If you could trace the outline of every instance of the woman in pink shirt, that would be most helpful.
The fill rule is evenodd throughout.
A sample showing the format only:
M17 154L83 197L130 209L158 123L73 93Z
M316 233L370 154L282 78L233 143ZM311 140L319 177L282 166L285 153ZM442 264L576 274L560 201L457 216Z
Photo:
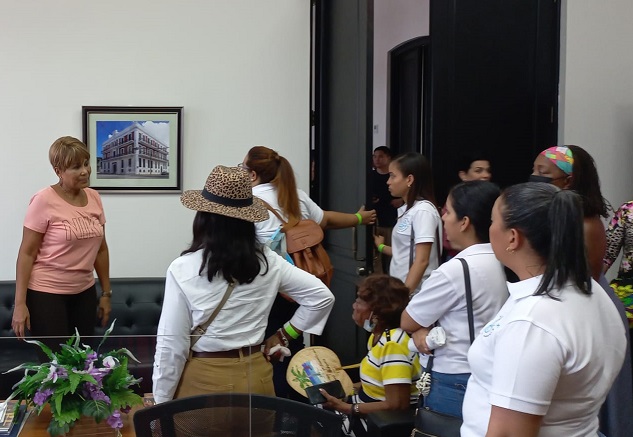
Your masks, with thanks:
M61 137L52 144L49 151L49 159L60 182L40 190L34 195L28 207L24 223L22 240L17 259L15 304L12 322L12 327L18 338L24 338L28 329L32 336L61 336L65 338L43 341L50 347L57 349L77 328L81 336L92 335L96 324L97 306L94 271L96 271L103 291L98 303L98 316L105 327L109 317L111 291L109 273L109 255L105 237L105 218L100 197L96 191L88 188L91 170L89 152L85 144L73 137Z

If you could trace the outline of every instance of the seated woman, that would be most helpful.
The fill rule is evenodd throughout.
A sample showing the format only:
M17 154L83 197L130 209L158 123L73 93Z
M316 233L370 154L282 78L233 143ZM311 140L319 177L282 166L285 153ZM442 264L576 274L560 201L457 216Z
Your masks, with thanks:
M525 183L507 188L495 203L490 230L490 240L496 257L519 276L520 282L508 284L510 296L499 312L483 329L470 348L468 359L472 372L464 398L462 437L535 436L598 436L598 412L623 363L626 347L626 333L615 306L592 278L586 256L583 232L583 215L580 196L570 190L560 190L551 184Z
M415 384L421 374L418 354L408 350L409 335L399 328L401 314L409 300L409 290L401 280L385 275L375 275L367 278L359 286L356 300L353 305L352 317L355 323L371 333L368 343L368 354L362 361L360 367L360 383L356 384L355 390L356 394L352 396L348 403L321 391L328 401L324 406L350 416L360 416L382 410L408 409L417 402L417 390ZM363 435L367 431L363 420L353 429L356 436Z
M402 315L401 327L408 332L412 332L415 345L421 352L430 353L424 340L427 328L437 323L446 331L447 339L444 347L435 350L430 391L424 400L424 406L437 412L461 418L462 405L470 370L467 359L470 340L464 273L460 258L468 263L473 305L473 320L474 336L496 314L508 297L508 292L503 267L497 260L490 244L489 229L492 208L500 192L495 184L485 181L473 181L459 184L452 189L447 199L446 211L442 217L447 236L453 247L460 250L458 254L435 270L423 285L420 293L414 296Z

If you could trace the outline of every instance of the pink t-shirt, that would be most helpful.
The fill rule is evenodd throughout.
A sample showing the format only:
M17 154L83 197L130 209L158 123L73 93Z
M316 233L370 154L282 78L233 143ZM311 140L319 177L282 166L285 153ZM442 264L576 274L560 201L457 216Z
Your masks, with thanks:
M34 195L27 210L23 226L36 232L44 234L40 248L35 260L28 285L31 290L61 294L75 294L85 290L94 284L94 265L99 247L103 241L105 218L100 197L96 191L88 188L84 189L88 199L87 206L81 207L70 205L56 193L52 187L47 187Z

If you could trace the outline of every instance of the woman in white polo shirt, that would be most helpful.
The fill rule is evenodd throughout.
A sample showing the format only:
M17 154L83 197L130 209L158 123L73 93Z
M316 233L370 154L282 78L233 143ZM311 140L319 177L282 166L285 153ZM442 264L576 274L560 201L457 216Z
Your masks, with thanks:
M485 180L460 183L450 191L446 204L446 211L442 218L447 237L453 247L460 250L456 256L436 269L423 284L420 292L413 297L402 316L401 326L405 331L413 333L414 342L421 352L430 353L426 345L427 328L437 324L445 330L447 337L445 346L435 349L430 392L424 399L424 406L433 411L461 418L462 405L470 370L467 360L470 338L463 267L460 258L468 262L473 304L473 325L475 334L496 314L508 297L506 282L503 267L496 259L489 241L489 230L492 207L499 194L499 188L494 184Z
M483 329L470 349L468 357L472 372L464 399L462 437L481 436L560 436L573 437L598 435L598 411L622 365L626 349L625 329L616 308L597 282L592 280L586 257L583 233L583 214L580 197L571 190L560 190L552 184L526 183L513 186L504 191L493 207L490 237L495 256L519 277L520 282L508 284L510 296L500 311Z
M391 196L404 199L405 204L398 209L398 220L393 230L391 247L384 245L384 236L375 236L374 241L378 251L392 257L389 270L391 275L403 281L413 295L419 291L422 283L439 264L441 249L441 219L435 201L432 172L429 162L422 154L410 152L395 158L389 165L389 178L387 182Z

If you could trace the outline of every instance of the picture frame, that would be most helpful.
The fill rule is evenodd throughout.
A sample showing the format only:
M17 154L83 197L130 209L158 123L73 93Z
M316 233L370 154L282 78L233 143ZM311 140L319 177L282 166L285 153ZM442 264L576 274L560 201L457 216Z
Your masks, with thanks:
M82 106L82 107L83 140L89 149L92 172L90 178L90 187L101 192L124 193L182 193L182 163L183 107Z

